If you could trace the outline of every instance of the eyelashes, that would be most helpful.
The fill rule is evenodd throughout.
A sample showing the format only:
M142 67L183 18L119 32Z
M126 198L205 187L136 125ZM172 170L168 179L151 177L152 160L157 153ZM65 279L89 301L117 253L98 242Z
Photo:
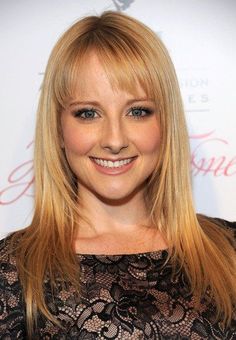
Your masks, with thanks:
M154 113L154 110L147 107L140 106L136 106L130 108L127 115L130 116L135 119L142 119L147 117ZM95 108L83 108L74 112L74 116L80 118L78 119L90 121L100 117Z
M94 116L96 112L96 110L94 109L81 109L77 111L74 114L74 116L79 118L82 119L87 120L91 120L95 118Z
M83 109L77 110L78 111L74 112L74 116L79 118L82 119L86 120L90 120L94 119L96 114L99 115L96 112L96 110L92 108L90 109L89 109L85 108L87 109Z
M145 107L140 106L136 107L132 107L129 111L129 115L133 116L136 120L137 119L143 118L150 115L154 112L152 109Z

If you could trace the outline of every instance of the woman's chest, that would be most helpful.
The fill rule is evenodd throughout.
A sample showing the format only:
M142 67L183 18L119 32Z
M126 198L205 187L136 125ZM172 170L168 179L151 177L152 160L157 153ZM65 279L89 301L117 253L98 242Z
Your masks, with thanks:
M194 297L187 293L187 288L183 274L173 281L171 274L171 267L166 266L161 269L164 260L162 252L160 257L152 260L147 256L137 258L113 256L86 256L82 259L80 299L76 298L72 288L60 291L54 300L48 295L49 308L64 327L63 331L49 323L45 324L42 319L41 335L46 340L45 331L52 336L59 336L58 339L188 339L210 339L231 339L216 325L212 325L210 313L203 304L199 313L194 308Z

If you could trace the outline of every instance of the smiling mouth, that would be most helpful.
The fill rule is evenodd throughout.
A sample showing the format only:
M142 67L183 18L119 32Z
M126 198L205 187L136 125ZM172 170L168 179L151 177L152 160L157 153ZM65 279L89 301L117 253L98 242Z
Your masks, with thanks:
M135 157L127 158L121 160L111 161L113 160L108 160L92 157L91 156L92 161L101 166L105 168L109 168L113 169L116 168L120 168L130 163L135 159L137 158L136 155Z

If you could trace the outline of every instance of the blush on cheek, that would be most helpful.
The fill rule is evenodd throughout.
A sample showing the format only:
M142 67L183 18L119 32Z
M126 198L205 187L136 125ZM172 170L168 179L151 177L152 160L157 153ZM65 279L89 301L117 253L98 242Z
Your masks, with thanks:
M92 138L83 132L77 131L75 132L69 132L65 134L64 135L64 141L65 149L67 149L74 153L78 155L86 155L91 149L94 145L94 142Z
M137 145L140 144L139 148L143 153L148 154L154 153L159 149L160 145L160 132L159 128L156 127L156 128L149 129L145 131L145 130L140 134L136 137L138 138Z

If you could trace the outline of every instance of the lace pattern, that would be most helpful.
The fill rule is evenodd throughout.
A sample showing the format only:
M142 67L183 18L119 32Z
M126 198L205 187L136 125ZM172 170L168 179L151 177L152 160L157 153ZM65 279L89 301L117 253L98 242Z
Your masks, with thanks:
M236 320L233 320L231 326L227 329L222 329L219 323L214 323L215 312L213 306L208 306L203 298L199 311L194 310L194 296L188 293L188 284L184 275L180 272L178 276L172 278L172 268L170 262L165 263L169 252L164 250L155 252L126 255L78 255L78 264L81 268L81 296L79 300L73 287L63 288L58 282L57 294L53 297L50 291L50 282L45 280L46 301L50 310L61 323L62 329L53 324L41 314L38 319L38 325L34 335L34 339L81 339L85 340L100 339L147 339L151 340L158 339L192 339L196 340L205 339L236 339ZM22 297L22 292L17 273L15 258L7 252L9 241L9 237L0 242L0 339L26 339L25 306Z

